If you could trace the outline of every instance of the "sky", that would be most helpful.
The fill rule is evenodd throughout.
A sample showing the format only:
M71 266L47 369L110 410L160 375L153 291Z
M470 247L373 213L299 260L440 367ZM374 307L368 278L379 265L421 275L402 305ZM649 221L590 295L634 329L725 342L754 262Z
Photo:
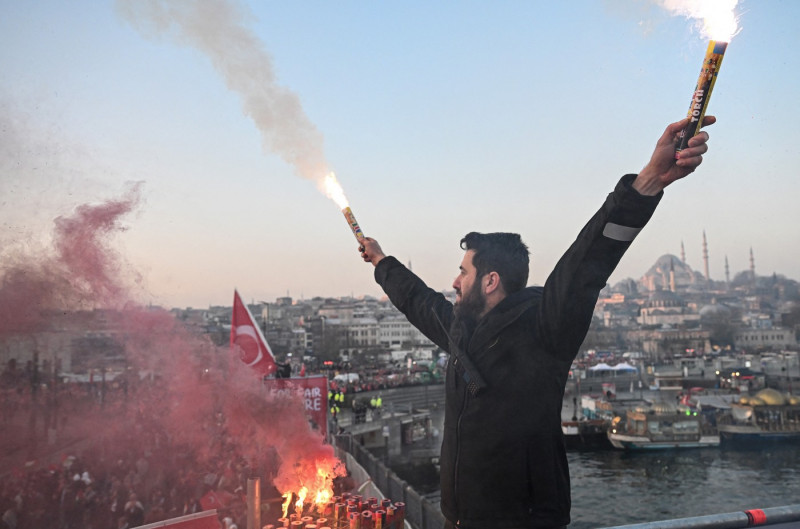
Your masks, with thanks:
M469 231L518 231L533 253L530 284L543 284L553 266L622 175L641 170L666 126L685 117L708 42L694 21L646 0L576 0L572 2L431 2L207 1L203 13L191 12L191 1L0 1L0 254L4 262L48 253L55 219L73 214L78 207L136 195L137 204L108 242L141 303L194 308L231 304L235 287L246 301L271 301L280 296L382 296L339 209L316 186L320 166L336 172L362 229L439 291L450 288L463 255L457 242ZM639 278L663 254L685 255L690 267L703 271L702 238L707 235L711 279L724 280L726 257L732 276L749 268L752 247L757 275L777 273L800 281L800 106L795 103L800 87L800 3L790 0L740 0L736 8L740 29L728 47L707 111L719 119L709 130L711 147L698 171L667 189L658 209L610 279Z

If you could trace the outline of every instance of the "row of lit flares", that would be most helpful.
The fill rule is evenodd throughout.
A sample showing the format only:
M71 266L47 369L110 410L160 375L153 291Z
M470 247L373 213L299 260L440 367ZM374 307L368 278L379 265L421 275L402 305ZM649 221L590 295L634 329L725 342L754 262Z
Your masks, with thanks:
M405 518L405 503L393 502L387 498L380 500L374 497L366 498L358 494L344 493L340 496L334 496L325 493L317 495L312 505L319 517L315 518L305 511L305 500L310 492L304 486L296 495L298 499L294 502L295 512L289 513L295 493L284 494L283 517L277 520L279 529L402 529ZM276 526L267 526L272 529Z
M306 505L306 501L310 492L313 496L311 503L313 507L320 513L322 508L329 503L333 495L332 490L332 473L318 465L316 472L316 477L311 487L311 492L308 486L303 485L296 491L288 491L283 494L284 501L282 504L282 510L284 519L288 516L288 511L292 504L292 499L296 497L294 504L296 513L302 513Z
M296 493L290 492L283 494L284 501L282 507L283 517L288 518L290 508L292 504L292 500L296 495L297 499L294 503L295 513L303 513L306 506L306 498L309 492L308 488L304 486ZM314 509L318 512L322 511L325 505L329 503L332 493L330 490L320 490L316 493L312 504Z

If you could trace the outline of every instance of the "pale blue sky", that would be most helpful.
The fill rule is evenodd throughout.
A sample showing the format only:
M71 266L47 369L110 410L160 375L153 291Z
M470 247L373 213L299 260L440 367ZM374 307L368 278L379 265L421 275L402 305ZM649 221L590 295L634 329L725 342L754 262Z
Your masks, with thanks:
M666 125L685 116L707 44L688 19L670 15L645 0L580 0L569 2L247 2L245 27L272 58L278 84L296 94L307 117L323 136L326 161L336 171L365 234L379 239L385 251L408 263L435 289L449 288L462 256L457 241L468 231L518 231L533 251L531 284L542 284L553 265L622 174L641 170ZM337 208L279 156L262 148L261 133L205 54L166 36L149 38L120 16L111 1L0 1L0 108L3 114L0 189L3 246L42 242L54 217L70 213L79 204L115 198L125 191L125 182L144 180L143 202L114 241L130 269L142 275L142 301L171 306L230 305L234 286L249 300L273 300L276 296L379 295L370 266L359 260L354 239ZM739 4L741 30L729 46L708 110L720 120L711 130L711 149L698 173L668 189L660 208L611 279L640 276L663 253L679 255L682 240L689 265L702 272L702 231L708 235L711 277L723 280L726 255L733 274L749 267L749 247L755 251L757 274L779 273L800 280L800 110L796 95L800 90L800 1L742 0Z

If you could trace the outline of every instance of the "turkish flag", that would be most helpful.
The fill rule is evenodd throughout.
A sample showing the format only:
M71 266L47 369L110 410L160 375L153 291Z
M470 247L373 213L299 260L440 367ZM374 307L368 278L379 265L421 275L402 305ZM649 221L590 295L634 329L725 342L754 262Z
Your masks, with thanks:
M273 355L259 327L247 307L242 301L236 289L234 295L230 341L232 351L238 354L242 361L262 375L269 375L275 373L277 366Z

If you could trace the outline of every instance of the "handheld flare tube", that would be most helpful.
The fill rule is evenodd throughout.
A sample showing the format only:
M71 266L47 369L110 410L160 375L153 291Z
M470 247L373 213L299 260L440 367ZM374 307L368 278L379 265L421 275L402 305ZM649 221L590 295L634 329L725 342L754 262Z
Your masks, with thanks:
M688 141L700 131L707 107L728 43L726 42L711 40L709 44L695 89L688 113L689 123L680 133L675 146L676 154L687 147Z
M360 244L365 237L357 221L354 216L352 211L349 206L341 210L347 220L354 235Z

